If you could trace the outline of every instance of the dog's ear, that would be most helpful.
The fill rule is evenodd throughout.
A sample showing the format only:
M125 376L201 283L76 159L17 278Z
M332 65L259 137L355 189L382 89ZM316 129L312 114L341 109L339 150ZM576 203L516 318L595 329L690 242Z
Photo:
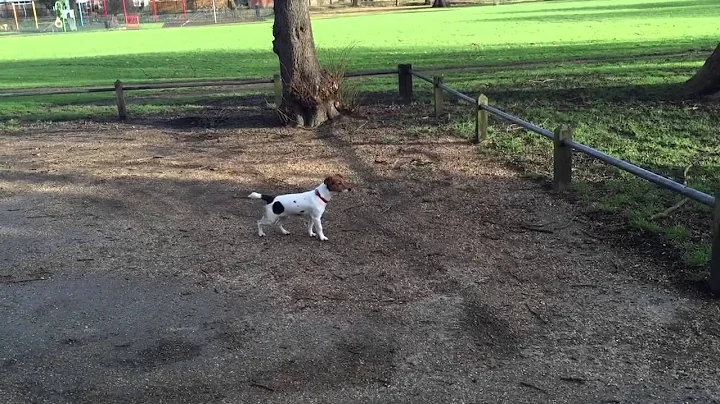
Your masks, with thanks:
M328 188L332 186L335 181L333 177L334 176L329 176L325 178L324 183Z

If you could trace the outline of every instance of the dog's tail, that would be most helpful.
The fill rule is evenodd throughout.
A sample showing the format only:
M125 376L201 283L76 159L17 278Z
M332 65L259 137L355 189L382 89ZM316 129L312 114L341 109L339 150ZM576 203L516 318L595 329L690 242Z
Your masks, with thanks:
M272 203L275 198L275 196L262 194L257 192L252 192L248 197L248 198L253 199L261 199L265 201L267 204Z

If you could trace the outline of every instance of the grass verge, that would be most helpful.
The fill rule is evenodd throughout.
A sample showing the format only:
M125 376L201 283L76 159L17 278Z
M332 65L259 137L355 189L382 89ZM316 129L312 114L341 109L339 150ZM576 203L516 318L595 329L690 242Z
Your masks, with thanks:
M456 89L475 96L481 93L488 95L492 105L551 130L564 123L574 127L576 140L615 156L710 194L720 190L720 141L716 134L720 119L720 105L713 101L685 102L674 101L673 95L685 77L694 73L695 64L676 60L659 63L640 59L624 63L596 63L560 66L533 70L500 70L482 74L461 73L445 76L445 82ZM580 198L586 213L618 226L648 246L654 245L658 252L675 249L687 266L697 269L700 277L709 261L711 209L691 201L667 217L652 217L681 200L680 196L576 153L573 176L575 195ZM547 139L492 117L490 132L481 150L514 165L533 178L552 178L552 145ZM452 103L449 109L451 119L444 129L469 138L474 130L471 107ZM430 94L418 95L428 103Z

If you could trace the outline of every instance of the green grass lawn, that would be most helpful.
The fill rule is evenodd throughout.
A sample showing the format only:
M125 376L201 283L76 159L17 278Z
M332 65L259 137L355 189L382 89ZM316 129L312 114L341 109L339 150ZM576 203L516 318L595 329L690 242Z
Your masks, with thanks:
M313 23L315 39L323 57L352 46L350 57L351 69L390 67L406 62L422 67L449 65L470 65L599 56L638 55L659 52L673 52L709 48L720 36L720 8L715 0L588 0L582 1L557 1L498 6L460 7L443 10L423 10L317 19ZM271 50L272 32L271 23L165 29L37 35L1 38L0 47L0 88L39 86L66 86L107 84L117 80L140 80L207 77L247 77L268 76L277 71L277 59Z
M692 103L672 101L672 93L700 67L720 39L720 7L715 0L562 0L499 6L457 7L444 10L410 10L402 12L314 19L313 28L321 59L328 62L347 52L349 70L392 68L399 63L412 63L416 69L429 70L446 66L486 66L482 71L446 74L445 81L457 89L473 95L485 92L496 106L550 129L564 122L575 126L577 140L649 169L681 180L685 167L694 162L697 166L690 171L688 185L710 193L720 190L720 105L707 102ZM271 52L271 22L240 25L28 36L0 38L0 89L45 86L109 85L116 80L135 81L221 77L269 77L277 71L277 57ZM691 203L667 219L651 220L650 216L675 203L678 197L596 163L580 159L575 176L577 189L591 211L621 213L631 227L656 235L683 251L686 263L702 267L708 260L708 210ZM10 128L19 120L113 117L112 94L34 98L0 99L0 128ZM530 174L548 174L549 143L536 135L526 133L494 120L491 135L482 149L527 168ZM202 108L204 97L177 97L130 108L133 113L151 113L176 108ZM466 136L472 127L467 110L453 106L452 122L442 128ZM361 89L368 92L394 92L394 79L363 79ZM417 83L419 100L429 101L429 88ZM147 95L128 92L129 97Z

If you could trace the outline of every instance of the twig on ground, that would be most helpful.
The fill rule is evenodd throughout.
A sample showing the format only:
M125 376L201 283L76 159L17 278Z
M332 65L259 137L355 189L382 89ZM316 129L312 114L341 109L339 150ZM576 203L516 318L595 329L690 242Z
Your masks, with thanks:
M527 382L522 381L518 383L520 384L520 385L531 388L546 394L549 395L549 393L548 391L544 389Z
M530 80L527 82L533 83L542 84L550 82L555 81L555 79L545 79L541 80Z
M386 385L390 385L390 383L389 381L378 377L373 377L375 378L371 379L377 381Z
M560 377L560 380L568 382L571 382L580 384L585 383L586 380L582 378L578 377Z
M257 387L264 389L268 391L274 392L275 390L272 388L268 386L254 381L250 381L249 384L250 386Z
M667 217L672 213L684 205L690 200L686 197L681 200L681 201L674 205L661 212L655 214L651 216L650 220L654 220Z
M340 210L343 212L350 210L353 210L359 207L365 206L367 204L363 203L361 203L359 204L353 205L344 209Z
M25 283L43 280L44 280L48 279L45 277L38 277L34 278L23 279L13 280L0 280L0 283L8 284Z
M576 216L572 218L565 224L554 228L555 231L564 229L568 227L576 220Z
M366 125L369 121L366 121L363 123L354 130L353 133L357 132L358 131Z
M524 283L524 280L521 278L516 274L512 271L510 270L506 270L506 272L510 274L514 279L520 283Z
M538 226L531 225L525 224L520 224L519 226L523 229L524 229L537 232L546 233L554 233L554 231L553 230Z
M518 125L512 124L506 127L506 132L508 132L521 130L525 129Z
M655 214L651 216L650 220L655 220L661 218L666 218L672 213L677 210L688 202L689 198L686 197L674 205L661 212ZM683 185L687 186L688 173L691 168L695 166L695 162L685 168L683 175Z
M582 283L578 284L574 284L570 285L571 287L586 288L597 288L597 285L593 284Z
M587 236L594 240L607 240L607 238L601 237L593 234L586 230L582 229L580 231Z
M532 309L528 303L525 303L525 305L529 312L544 323L547 324L548 322L548 320L542 317L539 313Z
M347 299L340 297L334 297L326 295L322 294L324 295L319 295L322 297L328 300L339 301L343 301Z

